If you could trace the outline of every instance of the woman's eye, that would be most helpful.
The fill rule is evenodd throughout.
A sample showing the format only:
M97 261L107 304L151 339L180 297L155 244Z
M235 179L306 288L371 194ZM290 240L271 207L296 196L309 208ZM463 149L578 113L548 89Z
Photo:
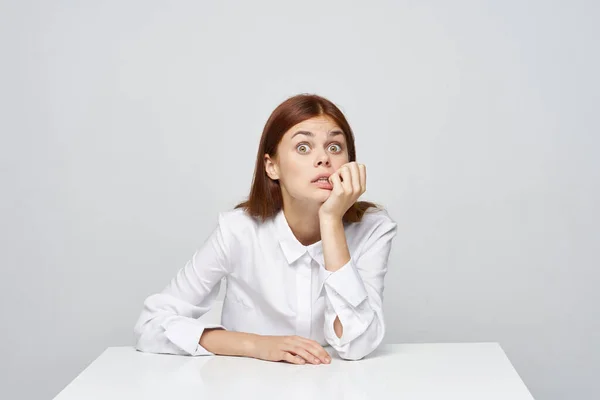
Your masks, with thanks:
M301 153L306 153L308 150L308 146L304 144L300 144L302 145L297 146L297 150Z
M334 144L329 147L330 151L333 147L333 152L337 152L341 151L341 146L337 144ZM337 149L336 151L335 149L336 147Z

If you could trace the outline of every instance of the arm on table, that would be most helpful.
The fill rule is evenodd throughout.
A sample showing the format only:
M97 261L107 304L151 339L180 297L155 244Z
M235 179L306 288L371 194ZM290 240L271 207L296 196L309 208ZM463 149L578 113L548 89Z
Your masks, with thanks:
M150 296L144 302L143 309L134 328L137 350L147 352L198 356L214 354L209 350L200 345L200 339L205 329L215 328L224 329L221 325L207 323L200 318L209 311L219 291L221 279L229 273L229 263L227 257L229 251L228 236L224 229L224 224L220 213L219 222L209 237L193 256L161 292Z
M363 358L377 348L383 339L385 332L384 318L382 309L384 282L392 241L397 231L397 224L387 217L381 220L374 229L364 245L362 253L355 258L350 257L342 223L323 222L323 244L326 269L320 268L320 276L325 294L325 318L324 335L326 340L338 353L344 359L355 360ZM326 242L325 236L330 236L329 247Z

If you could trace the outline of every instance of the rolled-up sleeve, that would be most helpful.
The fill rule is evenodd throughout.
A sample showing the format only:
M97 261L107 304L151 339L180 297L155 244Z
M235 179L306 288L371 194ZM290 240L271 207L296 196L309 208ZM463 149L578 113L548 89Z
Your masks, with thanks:
M350 261L338 270L330 273L321 266L319 274L325 298L325 317L324 336L326 341L337 351L341 358L352 360L357 360L363 358L377 348L382 341L385 333L385 326L382 308L383 300L384 280L388 267L389 256L393 239L397 231L397 224L390 219L383 219L374 229L364 244L361 254L356 257L351 257ZM334 322L337 316L343 328L342 336L338 337L334 330Z
M189 355L193 356L213 355L199 344L199 339L206 328L224 328L223 326L205 321L203 317L207 314L219 292L221 279L229 273L229 264L227 256L229 252L228 236L222 214L220 214L217 226L208 238L185 265L161 292L151 295L145 299L142 311L134 327L136 342L136 349L143 352Z

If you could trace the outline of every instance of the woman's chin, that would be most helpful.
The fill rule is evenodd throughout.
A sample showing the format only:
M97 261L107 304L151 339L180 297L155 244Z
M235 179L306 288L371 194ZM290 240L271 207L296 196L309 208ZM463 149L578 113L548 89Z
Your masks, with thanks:
M318 198L321 203L326 201L329 197L331 195L331 191L330 190L320 189L319 192L316 197Z

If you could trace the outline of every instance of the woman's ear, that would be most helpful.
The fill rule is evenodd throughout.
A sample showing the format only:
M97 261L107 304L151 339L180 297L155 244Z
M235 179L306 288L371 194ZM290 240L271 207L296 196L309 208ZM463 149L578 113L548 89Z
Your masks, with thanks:
M277 164L271 158L268 154L265 154L264 161L265 166L265 170L268 176L273 180L278 180L279 178L279 174Z

